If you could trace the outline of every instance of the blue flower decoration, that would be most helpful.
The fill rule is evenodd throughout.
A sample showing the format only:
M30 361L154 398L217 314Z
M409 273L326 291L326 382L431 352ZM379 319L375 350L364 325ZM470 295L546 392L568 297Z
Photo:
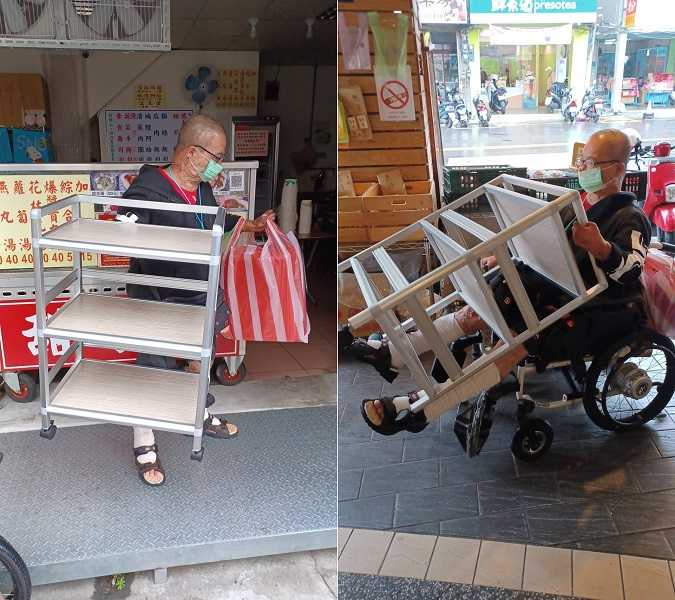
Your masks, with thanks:
M209 67L203 66L197 70L197 75L190 74L185 81L185 89L193 92L191 96L193 102L199 105L203 105L208 95L213 94L218 87L218 82L214 79L209 79L212 71Z

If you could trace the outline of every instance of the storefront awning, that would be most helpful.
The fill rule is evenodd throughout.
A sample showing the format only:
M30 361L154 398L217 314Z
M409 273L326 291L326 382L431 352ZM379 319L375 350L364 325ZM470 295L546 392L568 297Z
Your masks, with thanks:
M491 45L542 45L555 44L563 45L570 44L572 40L572 25L569 24L541 27L529 27L507 26L490 25L486 33Z

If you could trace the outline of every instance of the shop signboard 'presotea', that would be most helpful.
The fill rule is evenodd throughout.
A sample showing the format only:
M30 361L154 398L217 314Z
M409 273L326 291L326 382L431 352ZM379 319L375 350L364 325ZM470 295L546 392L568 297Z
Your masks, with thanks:
M567 22L576 23L596 22L597 0L472 0L470 4L470 22L475 24L480 23L523 23L527 22L536 23L560 23Z

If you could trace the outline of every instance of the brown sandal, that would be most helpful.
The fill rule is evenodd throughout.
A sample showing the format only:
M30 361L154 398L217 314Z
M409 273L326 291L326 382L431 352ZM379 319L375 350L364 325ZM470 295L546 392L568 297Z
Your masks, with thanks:
M158 457L158 447L156 443L151 445L135 447L134 449L135 461L134 461L140 478L143 483L151 487L158 487L164 484L166 480L166 475L161 465L161 463ZM143 476L150 471L159 471L162 475L162 481L159 483L151 483ZM157 457L154 462L144 463L140 463L138 460L139 457L150 452L155 452Z
M228 426L228 421L210 414L208 418L204 420L203 431L205 436L222 439L231 439L237 437L239 432L238 430L234 433L230 433ZM217 418L221 423L217 425L213 423L213 418Z

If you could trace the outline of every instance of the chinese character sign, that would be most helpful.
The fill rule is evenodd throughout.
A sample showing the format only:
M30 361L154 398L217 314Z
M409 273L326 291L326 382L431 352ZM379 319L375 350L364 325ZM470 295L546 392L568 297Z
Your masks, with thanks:
M215 102L217 107L255 107L257 100L258 72L253 69L224 69L219 72L220 84L216 95Z
M0 269L32 269L33 263L30 222L30 209L44 206L66 196L80 193L87 194L90 190L89 174L57 175L28 175L0 175ZM44 232L73 219L72 207L68 207L43 218L42 227ZM72 253L58 250L44 251L44 261L46 267L66 266L72 264ZM91 204L81 205L82 216L93 218L95 207ZM83 256L83 263L90 267L96 264L96 256L87 254Z
M470 20L472 24L485 23L506 23L573 22L596 22L597 0L470 0ZM419 0L429 4L433 0Z
M165 93L163 85L136 85L136 107L143 109L150 108L159 108L165 106Z
M108 159L113 162L165 163L169 163L177 140L180 128L185 120L192 116L192 110L127 110L105 110L105 145Z

